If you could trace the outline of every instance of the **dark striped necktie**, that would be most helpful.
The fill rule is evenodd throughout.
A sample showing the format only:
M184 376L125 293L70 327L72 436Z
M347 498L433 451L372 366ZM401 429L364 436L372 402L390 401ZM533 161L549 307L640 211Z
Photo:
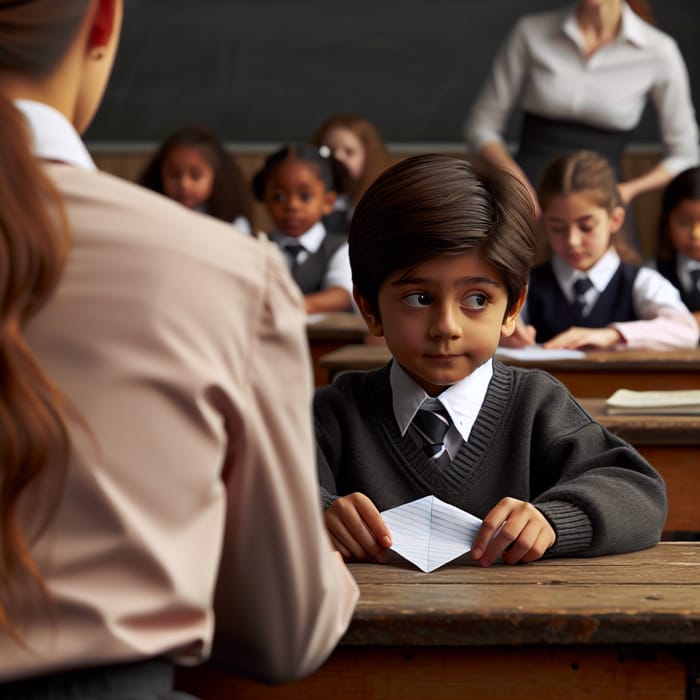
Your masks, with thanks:
M576 280L573 285L574 299L574 306L576 307L578 314L582 316L586 305L586 301L585 297L588 290L592 288L593 284L588 277L583 277Z
M450 463L450 457L446 450L444 443L445 436L450 426L451 422L447 412L443 409L434 410L424 409L419 409L411 422L425 442L424 449L425 454L438 462L439 466L444 466Z
M298 244L286 244L284 247L285 251L287 252L291 259L291 270L295 270L299 264L298 260L299 256L305 249L302 245Z

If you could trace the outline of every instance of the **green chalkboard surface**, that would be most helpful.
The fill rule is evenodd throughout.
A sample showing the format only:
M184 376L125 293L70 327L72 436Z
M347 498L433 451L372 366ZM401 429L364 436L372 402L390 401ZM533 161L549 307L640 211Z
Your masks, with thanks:
M119 53L103 105L85 137L90 142L155 143L173 129L192 121L206 122L227 142L279 142L308 139L325 117L338 112L360 113L373 121L389 143L456 143L462 141L462 123L499 46L518 15L562 6L562 0L274 0L125 0L125 16ZM657 0L651 3L659 27L675 38L688 66L695 103L700 99L700 51L696 48L700 21L700 0ZM653 143L658 139L653 111L648 109L635 137L636 142ZM510 135L514 134L517 115L511 120Z

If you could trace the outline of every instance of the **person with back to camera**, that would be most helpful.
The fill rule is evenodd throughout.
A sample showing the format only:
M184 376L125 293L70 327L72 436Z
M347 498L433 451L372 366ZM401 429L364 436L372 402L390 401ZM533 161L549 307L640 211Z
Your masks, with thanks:
M97 109L114 59L122 18L122 0L20 0L0 4L0 233L3 243L0 354L0 695L5 700L54 697L157 700L184 696L173 690L173 663L196 664L212 655L232 670L274 683L311 672L324 661L346 629L357 597L356 583L329 544L317 498L309 397L312 387L302 301L272 245L251 237L231 246L230 226L194 213L139 186L97 171L80 137Z
M236 228L251 236L252 231L252 200L248 184L238 165L215 134L207 127L200 125L190 125L181 128L170 134L162 143L140 176L139 184L177 201L188 208L197 210L233 224Z
M503 341L504 345L526 345L535 341L547 348L599 348L665 350L691 348L698 344L698 326L673 285L655 270L640 266L638 255L625 243L623 228L625 215L613 170L602 156L594 152L580 151L554 160L545 170L538 191L544 227L551 252L550 260L532 271L526 302L514 334Z
M311 142L317 146L329 148L333 156L347 168L347 175L342 180L342 190L338 193L332 213L323 218L328 229L347 232L354 208L362 195L379 174L391 164L391 159L384 142L376 127L367 119L358 115L338 114L330 117L323 123L312 137Z
M675 40L652 25L648 4L642 0L580 0L573 6L520 18L500 50L464 125L468 147L489 162L509 169L526 184L537 207L536 188L545 165L556 156L581 149L602 152L617 170L627 141L640 121L647 99L655 105L664 152L663 159L641 175L620 183L621 200L625 206L641 193L663 187L678 172L698 163L698 129L691 97L687 70ZM518 153L511 158L502 135L517 100L524 113Z
M700 327L700 166L688 169L676 176L666 188L663 195L658 227L658 245L655 266L679 291L682 299L692 313Z
M326 230L322 217L331 212L336 195L334 188L338 163L332 156L324 155L317 147L307 144L291 144L271 153L253 179L253 191L256 199L264 203L275 227L268 235L280 248L289 266L290 272L304 295L306 310L308 314L335 311L348 311L352 309L352 285L347 246L347 237L344 233Z
M319 475L326 524L334 544L346 559L386 562L392 537L379 512L431 494L484 520L470 555L484 567L501 558L507 564L534 561L544 556L594 556L647 548L659 541L666 514L665 486L660 476L634 449L593 420L561 384L545 372L506 365L492 358L502 334L510 334L525 296L530 263L534 253L534 210L524 186L507 172L479 171L467 162L441 155L412 156L383 173L364 195L353 216L349 237L355 300L371 332L384 337L394 359L375 371L343 373L332 385L317 389L314 403ZM437 413L446 430L439 451L424 442L420 420L424 410Z

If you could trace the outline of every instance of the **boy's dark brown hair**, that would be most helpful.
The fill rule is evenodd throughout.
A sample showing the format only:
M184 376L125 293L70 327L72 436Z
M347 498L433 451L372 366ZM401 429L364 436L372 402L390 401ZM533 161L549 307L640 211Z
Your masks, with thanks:
M381 284L396 271L412 267L439 256L453 256L475 251L498 270L507 289L510 310L526 287L534 256L535 234L535 211L528 193L518 180L504 171L478 168L466 161L439 154L426 154L408 158L387 169L370 187L360 201L353 216L349 233L350 260L355 288L379 319L378 295Z

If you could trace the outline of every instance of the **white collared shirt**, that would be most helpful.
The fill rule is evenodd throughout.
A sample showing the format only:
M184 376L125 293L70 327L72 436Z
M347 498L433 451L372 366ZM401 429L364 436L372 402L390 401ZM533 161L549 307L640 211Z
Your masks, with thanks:
M641 267L635 279L632 290L632 301L635 312L640 320L614 323L604 325L614 328L621 334L623 341L619 347L658 350L693 347L698 344L698 324L681 299L679 291L654 268ZM593 285L586 295L585 314L591 309L614 275L621 261L615 249L611 247L585 274L591 281ZM585 273L572 268L555 254L552 258L553 272L561 291L570 303L573 299L573 282ZM523 322L528 323L527 300L520 314Z
M299 237L293 237L280 232L274 231L269 234L270 239L276 242L283 250L285 259L291 270L294 260L284 247L288 245L300 245L305 249L296 256L297 264L303 264L310 254L315 253L320 247L326 235L325 226L320 221ZM324 275L322 285L324 289L335 286L344 288L352 295L352 274L350 266L348 243L343 243L332 256Z
M46 104L24 99L19 99L14 102L15 107L23 114L29 126L32 137L34 154L40 159L57 161L95 171L96 167L88 151L76 130L64 115L54 108Z
M676 270L681 286L686 293L690 293L692 291L693 282L690 274L691 270L700 269L700 260L693 259L682 253L678 253L676 260Z
M489 359L464 379L448 387L435 399L442 405L449 415L452 423L445 438L445 446L452 460L463 441L467 441L474 423L482 406L493 372L492 359ZM394 416L402 436L406 434L416 413L425 401L435 400L412 380L395 359L390 367L390 378ZM417 444L422 444L422 440L416 432L415 437Z
M465 136L469 147L476 151L489 142L503 142L503 136L509 116L516 104L524 110L546 118L570 120L605 129L630 130L638 124L648 98L654 104L665 154L662 163L673 175L698 163L698 128L691 96L687 69L677 45L672 38L644 21L623 3L621 28L616 38L587 57L583 54L583 38L575 16L576 6L524 17L518 21L494 60L491 71L473 105L465 126Z

